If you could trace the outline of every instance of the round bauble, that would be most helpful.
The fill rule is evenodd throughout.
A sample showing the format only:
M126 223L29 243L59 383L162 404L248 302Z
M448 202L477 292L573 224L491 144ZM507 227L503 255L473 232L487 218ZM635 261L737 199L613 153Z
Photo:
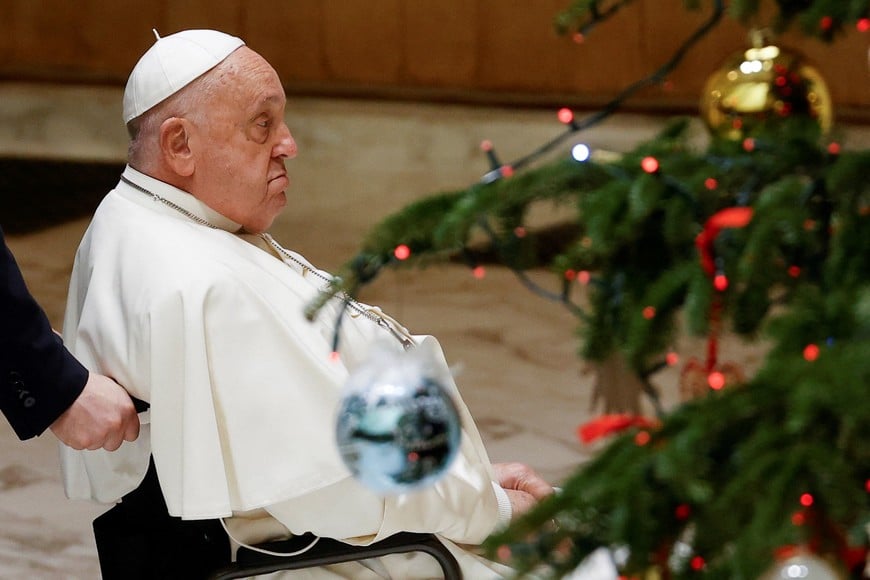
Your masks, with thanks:
M811 580L844 580L845 576L824 559L807 551L802 551L789 557L780 560L762 576L761 580L798 580L802 579Z
M433 484L444 475L457 455L461 439L461 425L457 408L446 388L414 361L379 357L366 368L350 376L339 410L336 428L337 443L341 457L354 476L365 486L381 495L398 494Z
M751 134L754 129L784 119L801 116L815 120L824 134L829 130L833 122L833 108L827 84L818 71L797 52L765 42L761 35L754 35L754 47L734 54L709 77L703 89L700 108L701 116L713 136L741 140Z

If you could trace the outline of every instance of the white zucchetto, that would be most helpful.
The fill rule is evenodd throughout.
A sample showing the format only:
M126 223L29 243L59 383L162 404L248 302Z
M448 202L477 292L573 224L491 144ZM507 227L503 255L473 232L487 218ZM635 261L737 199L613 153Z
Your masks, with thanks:
M126 84L123 101L123 119L125 124L157 105L224 60L234 51L245 44L240 38L217 31L201 29L202 30L185 30L162 38L158 36L156 41L135 65Z

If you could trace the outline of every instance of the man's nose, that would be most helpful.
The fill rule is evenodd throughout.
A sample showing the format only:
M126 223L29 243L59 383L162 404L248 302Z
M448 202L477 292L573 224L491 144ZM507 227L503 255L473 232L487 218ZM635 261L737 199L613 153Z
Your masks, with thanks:
M289 158L291 159L296 157L297 153L297 145L286 123L282 123L282 126L280 130L278 143L276 145L273 150L273 157Z

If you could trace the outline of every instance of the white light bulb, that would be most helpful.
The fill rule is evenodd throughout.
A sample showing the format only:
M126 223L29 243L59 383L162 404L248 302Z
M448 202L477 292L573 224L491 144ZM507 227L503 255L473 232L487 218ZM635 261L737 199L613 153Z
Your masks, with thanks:
M590 150L588 146L584 144L580 143L574 146L571 151L572 156L576 161L580 162L584 162L588 160L590 156Z

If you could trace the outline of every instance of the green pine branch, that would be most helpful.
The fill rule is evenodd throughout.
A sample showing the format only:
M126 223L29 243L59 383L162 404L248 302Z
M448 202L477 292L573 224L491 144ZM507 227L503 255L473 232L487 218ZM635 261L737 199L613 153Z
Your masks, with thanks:
M727 15L745 25L758 26L762 14L770 14L770 20L765 26L778 33L793 29L808 37L813 37L826 42L831 42L844 33L845 29L859 20L870 16L870 10L867 0L774 0L731 0L728 4ZM634 0L574 0L568 7L555 17L555 27L557 32L564 35L579 33L585 35L589 33L598 25L614 16L623 9L634 3ZM699 11L705 3L700 0L683 0L685 10Z

